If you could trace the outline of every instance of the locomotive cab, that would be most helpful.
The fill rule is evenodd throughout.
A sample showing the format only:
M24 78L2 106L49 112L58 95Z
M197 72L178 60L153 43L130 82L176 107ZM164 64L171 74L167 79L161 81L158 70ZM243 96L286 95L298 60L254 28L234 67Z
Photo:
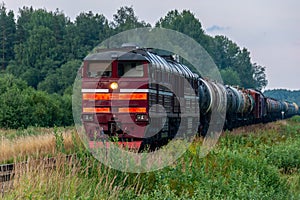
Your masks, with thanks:
M103 137L109 136L113 136L117 137L119 141L126 141L130 140L135 145L139 146L144 135L147 124L149 119L148 114L148 106L147 102L148 98L148 61L141 55L128 52L116 51L111 51L107 52L101 52L85 57L83 68L82 93L82 119L86 133L91 140L96 140Z

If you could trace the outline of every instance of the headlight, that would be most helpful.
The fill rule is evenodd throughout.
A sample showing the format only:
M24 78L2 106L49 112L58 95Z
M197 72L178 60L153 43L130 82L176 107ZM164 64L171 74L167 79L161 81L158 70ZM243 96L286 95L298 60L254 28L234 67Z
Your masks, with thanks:
M148 119L149 119L147 114L137 114L136 117L136 121L148 121Z
M113 82L110 84L110 88L114 90L118 88L118 83L117 82Z
M93 121L94 119L94 115L90 114L83 114L82 116L82 120L85 121Z

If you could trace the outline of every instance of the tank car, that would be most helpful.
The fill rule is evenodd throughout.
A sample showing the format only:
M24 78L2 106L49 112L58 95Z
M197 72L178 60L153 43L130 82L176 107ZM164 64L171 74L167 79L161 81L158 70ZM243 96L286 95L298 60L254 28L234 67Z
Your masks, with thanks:
M262 119L266 117L267 114L266 103L264 95L260 91L253 89L248 89L246 90L249 95L251 95L252 99L254 100L254 104L252 113L253 119L253 123L258 123L262 122Z
M294 115L298 114L299 108L299 107L296 103L292 102L285 101L286 106L287 108L285 113L284 114L286 118L294 116Z
M225 128L230 130L233 128L249 124L253 121L253 116L252 114L255 107L255 99L250 95L248 91L230 86L226 86L227 98L227 111Z
M226 113L226 90L225 86L219 83L212 81L199 78L198 84L199 84L198 90L199 100L200 120L198 133L203 136L205 136L208 130L210 124L213 123L213 124L216 128L224 125L222 124L223 120L217 120L211 121L211 116L212 112L218 113L221 115ZM223 117L221 116L216 116L219 117Z
M282 113L286 112L286 108L284 104L280 101L272 98L266 97L267 111L268 115L265 118L266 122L274 121L282 118Z

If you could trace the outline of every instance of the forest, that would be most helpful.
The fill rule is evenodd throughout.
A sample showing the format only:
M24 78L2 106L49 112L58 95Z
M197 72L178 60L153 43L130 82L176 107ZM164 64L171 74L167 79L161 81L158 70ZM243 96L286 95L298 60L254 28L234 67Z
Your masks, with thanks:
M29 126L41 126L45 127L62 126L68 126L73 124L72 111L72 86L78 70L84 57L97 45L111 36L126 30L143 27L151 27L151 24L139 19L135 14L132 7L120 7L113 16L113 20L109 21L105 16L99 13L87 12L80 13L73 21L60 10L50 11L43 9L34 9L30 7L19 8L18 14L8 10L3 2L0 6L0 65L1 69L0 78L0 128L25 128ZM199 43L210 55L219 69L225 84L235 85L240 87L262 89L267 85L265 67L251 61L250 53L245 47L241 48L236 43L225 36L219 35L213 37L205 33L200 21L193 13L188 10L179 11L173 10L168 12L166 16L162 17L156 22L155 27L162 27L178 31L189 36Z
M268 90L264 91L264 95L280 100L286 100L288 101L297 103L297 105L300 105L300 90L290 91L292 90L282 89L275 89L271 90Z

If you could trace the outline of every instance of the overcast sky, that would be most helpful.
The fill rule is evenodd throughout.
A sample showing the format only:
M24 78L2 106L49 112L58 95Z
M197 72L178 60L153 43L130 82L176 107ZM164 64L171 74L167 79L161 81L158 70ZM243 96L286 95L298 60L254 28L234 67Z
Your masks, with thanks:
M254 0L250 1L232 0L149 0L109 0L107 1L99 0L4 0L7 9L12 10L18 15L17 11L24 6L33 6L33 8L44 8L49 11L53 11L57 8L73 20L79 13L91 11L95 13L103 14L107 19L112 20L112 17L121 6L132 6L138 18L154 25L156 21L165 16L168 11L175 9L181 11L184 9L190 10L200 20L203 27L207 34L211 35L220 34L227 36L241 47L246 47L251 53L252 62L255 62L267 68L266 72L269 83L266 89L281 88L296 90L300 89L300 0Z

